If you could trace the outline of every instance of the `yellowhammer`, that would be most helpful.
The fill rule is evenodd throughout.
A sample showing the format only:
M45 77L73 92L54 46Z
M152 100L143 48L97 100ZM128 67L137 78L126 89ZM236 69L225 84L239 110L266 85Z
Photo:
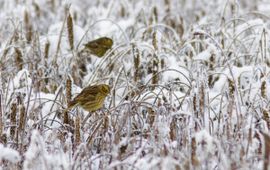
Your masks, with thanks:
M66 109L68 110L75 106L79 105L80 106L84 109L90 112L96 111L102 107L104 103L104 101L106 97L110 92L110 88L108 85L104 84L99 84L101 85L97 85L89 86L83 89L81 93L79 94L69 103L69 107Z
M113 44L113 40L109 38L105 37L100 37L102 38L99 38L95 40L89 42L85 44L84 43L85 49L86 50L95 55L98 57L103 57L106 52L110 49L111 49L111 48Z

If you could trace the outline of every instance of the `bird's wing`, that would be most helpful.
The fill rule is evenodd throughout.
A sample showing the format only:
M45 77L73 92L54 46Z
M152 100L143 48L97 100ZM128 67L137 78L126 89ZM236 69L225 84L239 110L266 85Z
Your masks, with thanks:
M98 86L89 86L85 88L84 88L81 93L74 98L74 101L84 101L95 100L95 98L99 92L99 90Z
M92 50L93 49L99 48L99 44L96 42L91 42L86 44L84 45Z

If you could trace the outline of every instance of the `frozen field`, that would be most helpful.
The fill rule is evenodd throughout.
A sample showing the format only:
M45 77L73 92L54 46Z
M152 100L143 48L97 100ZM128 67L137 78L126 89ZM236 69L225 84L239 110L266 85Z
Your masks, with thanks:
M270 169L270 55L269 47L270 7L270 0L88 0L0 0L0 170L88 170L109 169L120 170L184 170L188 169L203 170L266 170ZM90 113L79 106L66 110L71 100L87 85L107 84L112 88L101 109ZM98 56L92 51L85 51L85 44L102 37L107 37L113 40L113 45ZM105 48L102 44L96 44L96 49Z

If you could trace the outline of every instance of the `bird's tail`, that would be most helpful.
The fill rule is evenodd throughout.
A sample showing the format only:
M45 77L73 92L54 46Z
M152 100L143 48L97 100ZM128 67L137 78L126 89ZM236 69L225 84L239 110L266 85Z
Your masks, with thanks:
M63 111L66 112L67 112L77 105L77 102L74 100L72 100L72 101L68 103L68 107Z

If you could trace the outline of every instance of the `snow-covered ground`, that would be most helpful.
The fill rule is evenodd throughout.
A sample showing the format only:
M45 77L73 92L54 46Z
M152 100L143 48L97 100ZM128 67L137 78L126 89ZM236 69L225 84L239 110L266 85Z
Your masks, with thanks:
M270 169L270 103L270 58L269 54L270 1L266 0L93 0L72 0L68 1L54 0L0 0L0 162L0 169L50 170L71 169L177 169L233 169ZM71 92L73 99L85 86L104 83L110 85L112 91L106 98L103 108L91 114L78 106L65 113ZM107 37L113 39L113 47L101 58L83 50L84 44L101 37ZM90 114L90 119L84 119Z

